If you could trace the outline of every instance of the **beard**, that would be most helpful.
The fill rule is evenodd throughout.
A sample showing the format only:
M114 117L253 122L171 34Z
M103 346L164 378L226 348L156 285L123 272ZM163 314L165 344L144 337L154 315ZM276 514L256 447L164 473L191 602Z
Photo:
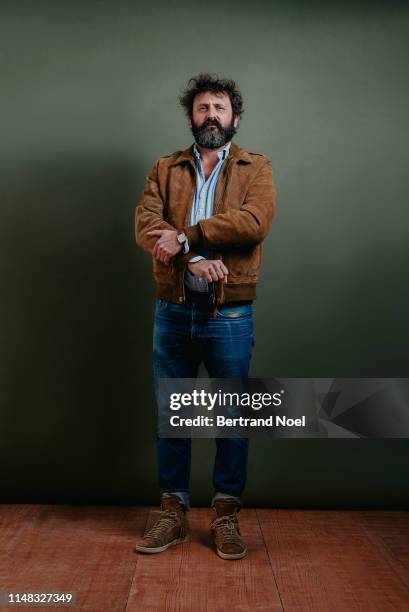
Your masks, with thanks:
M191 130L195 138L196 143L204 148L215 149L223 146L233 138L237 131L234 125L234 118L233 117L230 125L224 128L217 119L210 119L204 122L200 127L191 120L192 124ZM211 129L212 124L219 129Z

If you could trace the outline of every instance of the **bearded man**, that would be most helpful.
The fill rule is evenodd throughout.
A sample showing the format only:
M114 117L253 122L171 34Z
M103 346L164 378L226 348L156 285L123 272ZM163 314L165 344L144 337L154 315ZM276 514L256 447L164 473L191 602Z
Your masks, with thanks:
M247 378L254 344L253 323L253 307L262 254L262 244L267 235L274 215L276 195L270 159L266 155L242 149L232 139L236 133L243 110L242 97L234 81L209 74L201 74L189 80L186 90L179 98L195 140L189 148L158 158L147 177L145 188L135 212L136 243L152 255L156 294L153 339L153 367L156 394L160 378L197 378L199 365L203 362L211 378ZM162 512L155 524L136 545L136 551L148 553L162 552L170 546L184 542L187 536L186 514L190 506L189 489L191 438L163 438L156 436L158 473ZM245 437L217 438L213 477L214 494L211 503L214 513L211 530L217 553L222 559L239 559L246 555L247 550L240 531L237 517L245 484L249 440Z

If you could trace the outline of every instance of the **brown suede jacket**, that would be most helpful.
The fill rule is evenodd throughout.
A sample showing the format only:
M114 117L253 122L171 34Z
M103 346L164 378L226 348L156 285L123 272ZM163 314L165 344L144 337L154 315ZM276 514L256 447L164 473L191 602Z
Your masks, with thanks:
M193 146L158 159L147 177L144 191L135 210L135 229L136 243L151 254L156 238L147 236L147 231L155 229L171 229L185 232L189 240L190 252L185 255L180 253L172 258L170 266L153 257L153 272L157 285L156 298L180 303L185 301L184 274L188 261L196 255L195 247L200 245L214 252L214 259L222 259L228 270L228 283L215 282L215 292L216 304L241 300L253 300L256 296L256 288L261 262L263 242L267 235L275 212L276 193L270 159L265 155L244 150L232 141L230 151L222 167L216 188L214 203L214 215L192 226L188 226L196 183L196 173Z

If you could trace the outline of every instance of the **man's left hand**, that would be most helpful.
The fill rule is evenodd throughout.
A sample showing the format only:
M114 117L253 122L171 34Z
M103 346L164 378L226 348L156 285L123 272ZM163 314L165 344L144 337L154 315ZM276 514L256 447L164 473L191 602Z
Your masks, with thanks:
M168 265L172 257L174 256L182 250L182 246L177 239L177 230L152 230L146 233L149 236L154 236L158 237L156 242L152 251L152 256Z

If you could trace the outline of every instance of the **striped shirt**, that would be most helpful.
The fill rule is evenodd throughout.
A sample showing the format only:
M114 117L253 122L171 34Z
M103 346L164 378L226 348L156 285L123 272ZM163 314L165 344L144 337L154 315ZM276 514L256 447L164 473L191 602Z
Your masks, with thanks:
M195 143L193 150L194 150L196 169L196 188L193 200L190 219L190 225L196 225L200 220L209 218L213 215L214 199L217 182L224 162L230 151L231 141L222 150L218 152L219 161L206 181L200 155ZM188 270L185 271L185 285L191 290L204 292L208 292L208 283L203 279L194 275ZM205 258L210 259L214 258L212 252L203 248L194 248L200 254L188 261L195 262Z

